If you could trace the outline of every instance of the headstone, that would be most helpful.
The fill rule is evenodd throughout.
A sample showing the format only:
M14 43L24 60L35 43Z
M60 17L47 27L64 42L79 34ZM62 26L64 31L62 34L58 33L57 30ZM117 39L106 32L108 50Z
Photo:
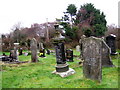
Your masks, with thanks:
M82 53L83 55L82 50L82 43L84 42L81 42L85 40L83 39L87 36L83 35L82 34L80 41L79 39L80 47L80 56L81 60L83 60L82 56L83 57ZM81 62L80 61L80 63L81 63Z
M39 57L45 57L45 50L43 46L43 43L39 43Z
M83 73L86 78L91 78L89 79L98 80L100 82L102 79L102 48L101 50L102 46L102 42L101 39L93 37L88 37L90 38L84 38L82 42L82 54L84 62L83 63Z
M31 62L38 62L37 51L37 42L35 38L33 38L31 42Z
M27 56L28 56L28 52L25 52L24 55Z
M76 47L76 51L80 52L80 45L77 45Z
M110 48L109 47L103 39L102 44L102 66L105 67L113 67L114 66L111 60L110 53Z
M54 26L56 30L56 34L54 40L53 38L53 43L55 47L56 55L56 61L57 65L56 66L56 70L51 73L59 74L61 77L66 77L75 73L76 72L72 69L68 67L70 66L66 63L65 53L64 49L64 45L63 40L64 42L64 35L63 37L59 31L58 30L60 29L57 29L59 25L58 24Z
M43 45L44 44L40 42L39 45L39 50L44 48Z
M15 59L16 61L16 56L14 54L14 50L11 50L10 53L9 58L10 56L10 62L14 61Z
M19 50L19 55L22 55L23 53L23 49L21 47Z
M73 50L69 49L67 49L66 52L66 60L70 62L73 62Z
M43 48L44 49L40 49L39 53L39 57L45 57L45 49Z
M46 51L46 54L50 55L50 50L48 48Z
M109 47L110 47L111 51L111 55L116 55L117 54L116 49L116 35L110 34L110 35L106 37L106 42Z
M15 60L15 61L19 61L18 55L19 57L18 49L19 43L14 43L14 46L13 57Z
M62 43L56 43L55 47L56 49L56 58L57 62L56 71L59 72L64 72L69 70L69 66L70 65L66 64L65 54L64 49L64 44Z

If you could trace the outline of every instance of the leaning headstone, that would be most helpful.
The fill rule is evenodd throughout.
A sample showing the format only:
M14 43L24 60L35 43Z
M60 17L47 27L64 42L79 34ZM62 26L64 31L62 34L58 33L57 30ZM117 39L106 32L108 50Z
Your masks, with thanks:
M117 54L116 49L116 35L110 34L110 35L106 37L106 42L109 47L110 47L111 51L111 55L116 55Z
M79 53L80 49L80 45L77 45L76 47L76 51L78 51Z
M68 49L66 51L66 60L69 62L73 62L73 51L74 50Z
M105 67L113 67L114 66L111 60L110 53L110 48L109 47L103 39L102 44L102 66Z
M94 37L87 37L89 38L84 38L82 42L82 57L84 61L83 64L83 73L86 78L89 78L94 80L98 80L100 82L102 79L102 59L101 61L102 57L102 43L101 39Z
M35 38L33 38L31 42L31 62L38 62L37 51L37 42Z

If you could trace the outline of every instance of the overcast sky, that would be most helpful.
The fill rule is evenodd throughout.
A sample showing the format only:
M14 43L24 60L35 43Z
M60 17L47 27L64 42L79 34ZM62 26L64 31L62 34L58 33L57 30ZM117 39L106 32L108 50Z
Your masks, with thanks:
M55 18L61 18L63 16L63 12L66 11L67 6L70 4L74 4L78 7L76 8L79 9L81 5L85 4L86 3L90 3L94 4L95 8L100 9L100 11L103 11L106 16L107 24L108 25L109 25L113 24L118 25L118 1L120 0L0 0L0 33L9 33L13 25L14 25L19 22L21 22L23 27L30 27L31 24L36 23L42 23L46 22L46 18L48 18L48 22L52 22L55 21Z

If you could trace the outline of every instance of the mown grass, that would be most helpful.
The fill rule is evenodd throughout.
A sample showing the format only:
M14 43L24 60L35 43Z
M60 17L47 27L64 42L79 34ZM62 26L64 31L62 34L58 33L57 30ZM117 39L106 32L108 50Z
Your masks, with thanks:
M39 62L37 63L31 63L17 64L13 64L1 65L3 66L2 69L4 70L0 72L0 73L2 72L2 88L118 88L118 60L119 60L118 56L113 56L112 59L113 62L116 67L111 67L103 68L102 71L102 82L100 83L96 82L98 81L89 80L91 79L86 79L83 75L83 71L82 66L77 63L81 60L79 60L78 57L76 57L74 58L74 62L68 62L70 68L73 68L76 72L75 74L65 78L63 78L55 74L51 74L53 73L51 72L55 70L56 60L54 53L50 55L46 55L46 58L39 58ZM31 59L31 57L30 56L26 56L22 55L23 56L19 56L19 60L22 61L30 61ZM74 50L74 54L77 55L81 54L80 53Z

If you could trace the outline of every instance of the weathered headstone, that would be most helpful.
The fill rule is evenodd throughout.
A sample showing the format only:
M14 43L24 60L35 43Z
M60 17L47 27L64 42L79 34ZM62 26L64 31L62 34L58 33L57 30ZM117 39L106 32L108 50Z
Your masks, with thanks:
M37 42L35 38L33 38L31 42L31 62L38 62L37 51Z
M43 43L39 43L39 57L45 57L45 50L43 46Z
M76 47L76 51L78 51L79 53L80 49L80 45L77 45Z
M44 44L40 42L39 45L39 50L44 48L43 45Z
M103 39L102 41L102 66L105 67L113 67L114 66L111 60L110 53L110 48L109 47Z
M69 49L67 49L66 52L66 60L70 62L73 62L73 50Z
M90 38L84 38L82 42L82 57L84 61L83 64L83 73L86 78L89 78L95 80L101 81L102 79L102 48L101 50L102 46L102 42L101 39L93 37L88 37Z
M83 60L82 56L83 57L82 53L83 55L82 50L82 41L84 41L84 38L87 36L83 35L82 34L80 41L79 39L80 47L80 56L81 60Z
M111 55L116 55L117 54L116 49L116 35L110 34L110 35L106 37L106 42L109 47L110 47L111 51Z
M19 43L14 43L14 47L13 58L16 60L14 61L19 61L18 54L19 56L18 49Z
M44 49L40 49L39 53L39 57L45 57L45 49L43 48Z

